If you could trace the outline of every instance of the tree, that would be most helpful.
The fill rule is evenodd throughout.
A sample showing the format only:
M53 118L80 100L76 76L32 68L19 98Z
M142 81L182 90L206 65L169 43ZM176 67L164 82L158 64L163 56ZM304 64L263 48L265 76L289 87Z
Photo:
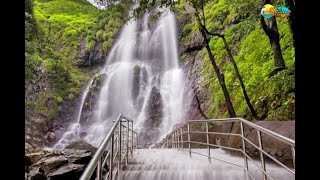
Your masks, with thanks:
M206 20L204 10L204 6L207 1L203 0L188 0L191 4L195 10L198 23L200 24L200 31L201 31L204 38L208 37L208 35L215 36L217 36L223 40L225 47L226 50L229 57L230 61L235 69L236 75L239 80L245 100L249 108L251 113L255 119L259 119L251 103L249 98L244 84L236 63L229 48L224 35L222 34L209 32L206 27ZM211 52L210 48L210 46L208 50L207 45L208 43L205 42L205 46L207 49L210 57ZM225 88L224 92L226 98L229 94L225 94L225 91L228 92ZM224 90L224 89L223 85L219 84L221 85L223 90ZM222 81L224 84L224 77ZM228 98L225 100L228 101ZM232 105L231 101L229 102ZM212 63L212 59L210 59L211 61Z
M296 31L296 16L295 1L293 0L286 0L286 4L288 8L289 8L291 12L289 18L289 22L292 35L293 42L293 46L295 47Z
M272 76L276 74L280 71L286 69L285 61L284 61L281 50L279 33L276 20L274 16L270 18L269 22L270 26L267 25L263 16L261 14L260 16L260 21L263 29L266 35L268 36L270 44L271 45L274 59L274 63L275 69L271 72L269 76ZM265 0L264 4L271 4L271 1L269 0Z
M229 93L226 86L225 82L224 75L220 73L220 70L216 63L210 47L209 45L210 37L207 30L206 29L206 21L204 12L204 8L205 4L209 1L205 0L187 0L195 10L194 14L199 25L199 29L203 38L203 42L205 47L206 48L208 53L209 59L216 73L218 80L223 92L228 111L230 117L235 117L237 116L232 104Z
M195 91L195 95L194 95L197 102L197 107L199 111L203 118L208 119L210 119L203 111L201 108L200 100L199 99L197 94L196 93Z
M257 114L254 109L251 103L249 98L244 84L242 78L240 74L236 63L234 59L230 49L228 45L224 35L222 34L215 34L209 33L209 34L218 36L218 37L222 38L223 42L224 42L225 48L232 64L235 70L237 78L239 79L240 85L242 89L243 94L246 102L249 108L251 113L255 119L259 120L260 119L257 115Z

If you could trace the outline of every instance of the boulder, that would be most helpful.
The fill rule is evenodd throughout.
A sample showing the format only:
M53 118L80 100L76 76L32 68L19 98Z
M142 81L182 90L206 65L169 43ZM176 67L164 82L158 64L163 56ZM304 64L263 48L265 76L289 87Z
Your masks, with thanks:
M76 141L72 143L65 147L67 148L64 149L68 150L67 149L79 150L83 150L90 151L92 155L96 152L97 148L95 147L83 140L80 140Z
M54 142L56 139L55 133L51 132L48 132L46 138L47 136L47 140L51 142Z
M47 180L47 178L44 174L44 172L40 167L36 167L31 170L29 175L27 175L27 178L31 177L30 178L30 180Z
M51 180L76 180L80 179L80 178L82 174L85 169L85 165L73 164L70 164L62 166L61 167L49 174L48 173L48 178Z
M90 151L86 150L67 149L66 149L62 151L62 152L68 161L68 162L76 164L87 164L89 163L91 159L93 154Z
M31 180L42 180L51 179L49 180L57 179L61 180L65 179L72 180L78 180L89 163L94 153L98 149L83 141L78 141L73 143L68 146L62 151L58 152L51 149L38 149L37 152L29 153L25 153L25 163L26 179Z
M55 154L52 156L48 155L33 165L32 166L36 168L41 167L41 168L46 176L48 174L54 169L56 169L60 167L61 165L68 164L68 159L66 157L56 154Z

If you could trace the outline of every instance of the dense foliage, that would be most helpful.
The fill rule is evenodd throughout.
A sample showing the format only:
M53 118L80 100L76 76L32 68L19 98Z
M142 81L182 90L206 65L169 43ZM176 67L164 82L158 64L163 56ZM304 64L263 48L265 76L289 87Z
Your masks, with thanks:
M292 36L287 18L277 18L277 20L280 36L280 43L284 59L288 68L276 75L269 78L268 76L272 71L274 67L274 62L271 47L267 36L263 31L260 24L259 18L262 2L250 0L245 0L241 1L235 0L213 0L207 2L204 8L205 12L207 29L211 32L223 33L231 50L244 82L251 101L259 116L269 120L294 120L295 116L294 109L295 104L294 61L294 49L292 43ZM227 86L229 92L235 109L238 116L243 116L250 119L251 115L243 96L238 80L235 75L232 65L229 61L223 42L221 38L213 37L210 42L210 47L222 73L224 74ZM201 76L204 78L205 83L203 86L207 87L210 92L213 103L206 113L210 117L215 118L228 116L225 106L224 97L220 86L208 57L206 49L204 49L198 52L198 56L203 57ZM189 42L198 31L197 22L193 20L184 25L182 42ZM285 2L276 1L280 6Z
M85 52L92 52L96 43L101 43L103 47L99 50L106 54L122 25L126 22L127 13L130 6L128 2L111 5L105 10L100 10L93 6L85 0L34 0L26 0L26 15L26 33L25 39L26 46L25 51L26 61L26 75L25 82L27 87L35 77L35 73L40 65L44 67L49 76L49 79L52 90L48 92L41 92L35 102L26 102L27 109L36 109L50 118L56 117L58 110L58 105L65 99L73 100L80 93L80 89L90 76L90 73L86 73L78 67L78 61L81 43L85 42ZM53 103L53 107L49 108L46 103L50 99Z
M35 102L26 102L27 109L36 109L49 117L57 116L58 105L67 98L71 100L78 96L81 87L90 75L82 71L77 65L81 44L85 45L85 52L92 52L97 44L102 45L99 51L107 54L120 28L127 21L127 12L130 6L129 1L123 1L115 5L110 5L107 10L99 10L85 0L34 0L25 0L25 46L26 88L35 77L38 66L43 66L48 73L52 91L41 92ZM205 2L204 11L207 31L224 34L243 80L251 102L259 116L268 120L295 120L295 114L295 53L288 18L277 18L282 54L288 69L280 72L273 76L269 76L274 68L274 59L269 40L262 28L259 19L263 1L249 0L186 0L198 6ZM238 116L242 116L248 119L252 119L250 112L246 103L238 80L224 46L223 39L214 36L208 43L221 72L224 76L229 93L235 110ZM211 63L206 49L202 49L196 54L202 58L201 77L205 80L203 85L208 90L213 103L205 113L210 117L215 118L227 117L228 113L225 106L224 96ZM199 24L184 9L185 1L180 0L178 5L176 1L140 0L140 7L135 12L137 17L148 9L155 7L156 2L177 10L178 14L177 19L185 22L182 28L182 36L181 43L190 43L199 37ZM54 107L49 109L46 105L48 98L54 102ZM273 5L285 5L285 0L275 0ZM186 54L182 54L181 59L186 59ZM154 16L152 20L156 20L158 16Z

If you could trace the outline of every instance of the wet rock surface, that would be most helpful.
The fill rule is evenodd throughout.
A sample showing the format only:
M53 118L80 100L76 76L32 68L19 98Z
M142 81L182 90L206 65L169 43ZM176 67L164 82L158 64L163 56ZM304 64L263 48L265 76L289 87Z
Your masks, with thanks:
M147 147L158 140L159 133L160 131L159 127L162 119L162 112L163 104L162 97L159 90L154 86L151 91L150 98L148 103L147 116L145 121L144 122L144 129L142 129L139 135L139 139L141 140L139 144L143 147Z

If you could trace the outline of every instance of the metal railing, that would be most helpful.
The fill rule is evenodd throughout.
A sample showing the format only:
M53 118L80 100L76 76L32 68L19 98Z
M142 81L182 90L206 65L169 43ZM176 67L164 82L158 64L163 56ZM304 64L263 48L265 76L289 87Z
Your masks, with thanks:
M219 119L197 120L190 120L180 125L173 130L160 144L163 148L176 148L188 151L190 158L192 153L201 155L207 157L211 164L211 159L219 160L223 162L241 167L244 169L247 175L247 179L249 179L249 175L253 179L255 179L249 170L248 161L249 159L262 173L262 179L274 179L267 173L265 161L265 156L267 157L277 164L281 166L289 172L295 175L295 141L279 134L257 125L242 118L227 118L225 119ZM268 153L264 150L262 138L262 134L270 136L290 146L292 155L293 166L293 170L288 167ZM243 166L218 158L211 156L210 151L210 147L218 147L224 149L235 151L242 153L244 160ZM209 142L210 140L209 135L230 136L236 136L241 138L242 144L242 148L236 148L220 145L222 144L213 144ZM240 133L218 132L209 132L209 124L224 123L236 123L236 122L240 123ZM246 152L246 142L259 151L260 161L261 165L258 165ZM254 143L244 136L244 125L257 131L258 145L254 144ZM199 153L191 150L191 144L196 144L206 146L208 150L207 152L208 154ZM204 138L207 142L191 141L190 134L205 134L207 138ZM205 123L205 131L191 131L190 125L196 123ZM183 146L187 143L187 147Z
M133 131L133 122L131 119L124 116L120 114L112 127L105 138L103 140L79 180L89 180L94 173L95 170L96 174L96 180L102 180L100 179L111 180L116 179L123 165L128 165L129 152L131 156L133 153L133 149L137 148L138 144L138 138L137 133Z

